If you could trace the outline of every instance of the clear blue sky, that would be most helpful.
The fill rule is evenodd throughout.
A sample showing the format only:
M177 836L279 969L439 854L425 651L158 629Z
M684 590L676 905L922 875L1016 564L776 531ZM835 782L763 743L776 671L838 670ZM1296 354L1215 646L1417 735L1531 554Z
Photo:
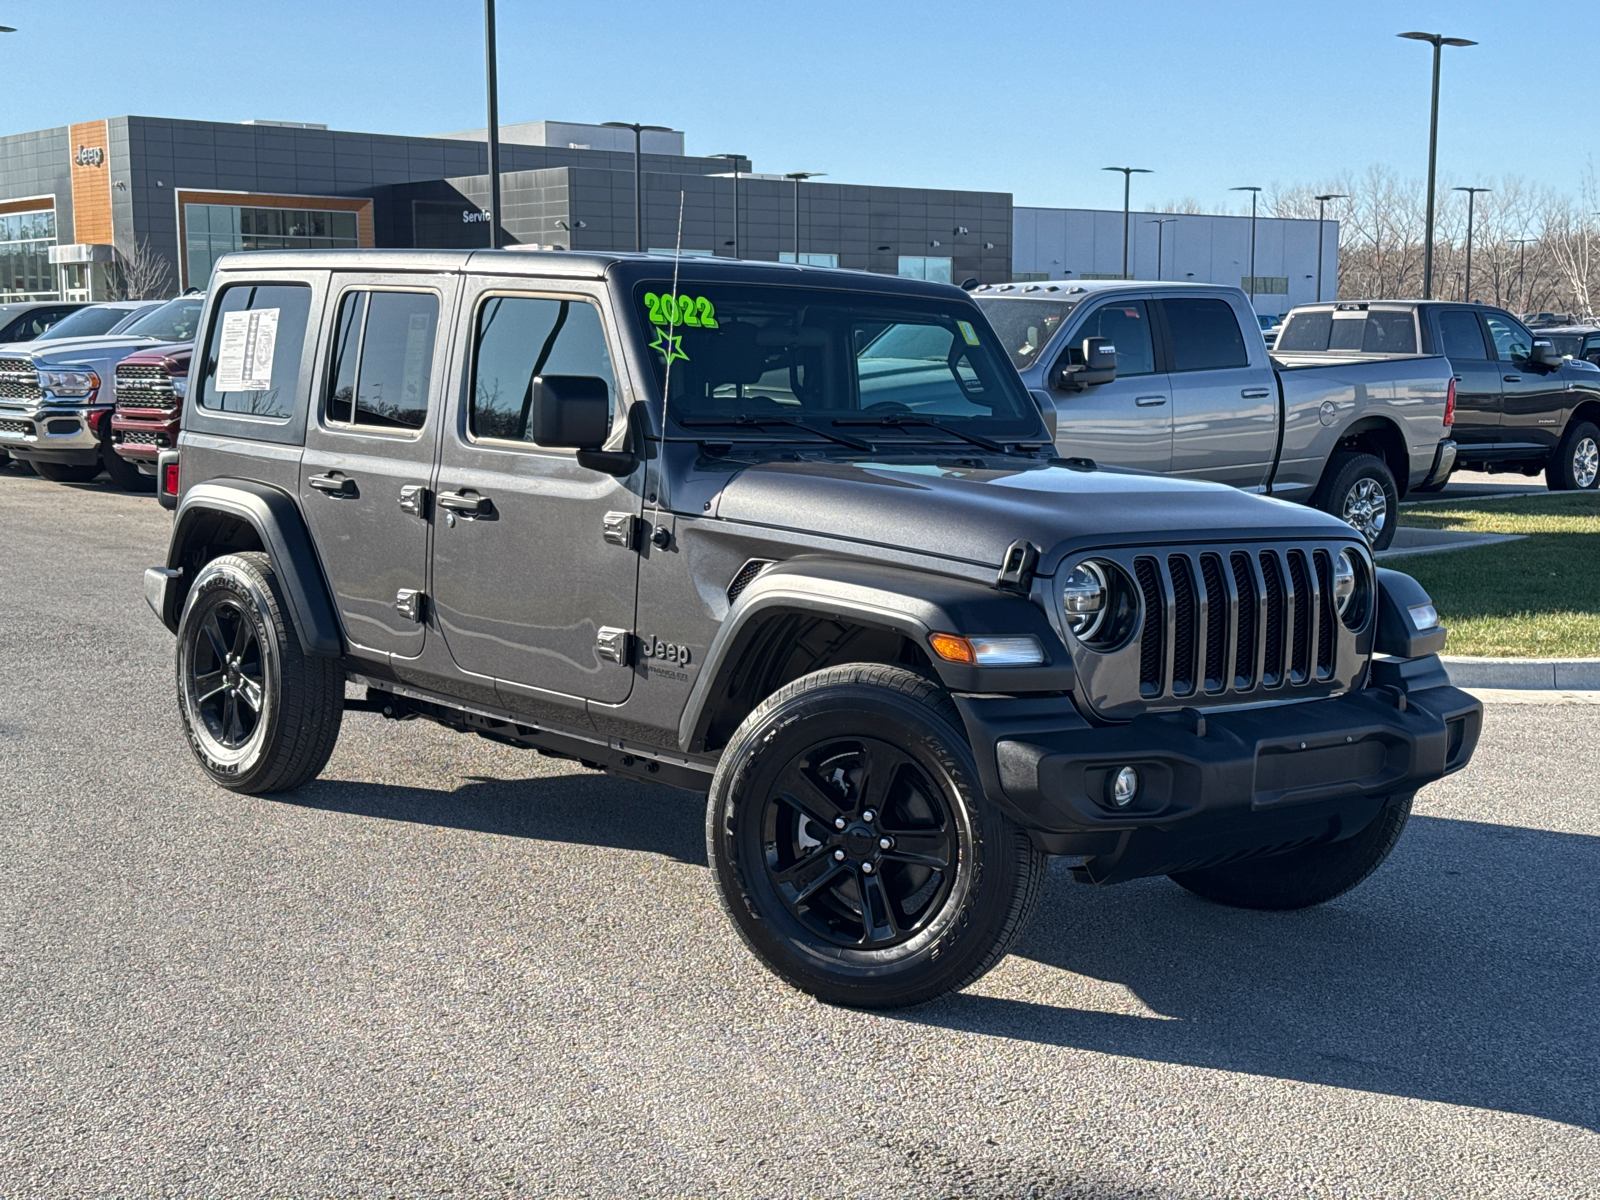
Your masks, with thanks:
M1417 178L1425 172L1431 47L1393 36L1411 28L1476 39L1479 47L1445 50L1439 170L1458 183L1512 173L1574 193L1588 160L1588 121L1578 113L1600 51L1597 9L1462 2L1121 2L837 0L767 3L499 0L501 121L634 119L685 129L689 153L745 152L760 171L818 170L838 181L1012 191L1018 204L1120 207L1120 178L1098 170L1108 164L1150 167L1158 173L1135 182L1135 207L1191 196L1209 211L1237 204L1228 186L1308 183L1378 162ZM122 114L222 120L257 118L322 122L336 128L418 135L483 125L482 5L475 0L275 0L261 5L228 0L0 0L0 22L20 29L0 37L0 134Z

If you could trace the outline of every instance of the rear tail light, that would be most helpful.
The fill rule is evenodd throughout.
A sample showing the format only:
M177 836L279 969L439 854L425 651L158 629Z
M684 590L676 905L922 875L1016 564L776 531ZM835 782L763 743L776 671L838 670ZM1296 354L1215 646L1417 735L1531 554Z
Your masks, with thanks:
M178 462L168 462L164 466L162 482L162 490L165 495L176 498L179 493L179 485L180 467Z
M1443 422L1444 427L1448 429L1453 426L1457 400L1457 384L1453 377L1449 383L1448 387L1446 407Z

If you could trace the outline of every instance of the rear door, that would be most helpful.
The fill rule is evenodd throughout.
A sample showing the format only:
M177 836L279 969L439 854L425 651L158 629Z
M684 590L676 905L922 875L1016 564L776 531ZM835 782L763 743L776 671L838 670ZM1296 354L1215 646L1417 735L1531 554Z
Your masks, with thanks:
M628 698L634 677L626 655L606 656L601 630L633 630L639 557L633 547L606 540L607 515L638 517L639 497L624 481L577 465L574 451L536 445L530 431L531 382L536 375L590 376L605 380L612 403L613 428L622 417L614 367L619 353L608 343L599 287L561 281L535 289L481 278L469 281L458 324L463 393L441 446L433 560L434 591L439 625L454 662L465 671L495 679L504 704L523 712L544 702L580 709L585 699L614 705Z
M458 280L452 275L416 275L398 281L365 275L334 275L321 394L308 425L300 472L300 500L354 652L412 658L421 653L426 634L425 587L428 536L426 489L432 471L442 397L441 365L447 360L447 311Z
M1172 472L1177 475L1220 482L1247 489L1263 488L1277 449L1279 429L1279 402L1276 377L1258 337L1252 340L1260 349L1260 362L1252 362L1250 347L1233 306L1219 297L1170 297L1156 301L1167 345L1174 410Z
M1091 458L1098 463L1164 472L1171 468L1172 395L1166 373L1158 371L1148 298L1116 299L1092 309L1069 335L1071 344L1061 351L1055 363L1081 365L1083 339L1104 336L1116 347L1117 378L1082 390L1054 389L1051 394L1057 406L1057 447L1062 456Z
M1490 345L1475 308L1438 307L1434 312L1439 349L1450 362L1457 388L1457 403L1454 424L1449 434L1463 450L1494 445L1500 436L1501 368L1488 349Z
M1481 314L1501 371L1502 394L1500 440L1502 450L1513 451L1524 447L1541 454L1552 453L1563 427L1563 415L1566 398L1564 377L1560 370L1543 367L1531 361L1533 335L1510 315L1497 310L1485 310Z

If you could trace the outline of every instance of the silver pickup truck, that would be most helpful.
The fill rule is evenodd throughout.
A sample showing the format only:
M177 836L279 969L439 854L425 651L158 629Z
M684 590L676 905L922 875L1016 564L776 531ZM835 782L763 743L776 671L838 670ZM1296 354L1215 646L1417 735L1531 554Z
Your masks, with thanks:
M1056 443L1063 456L1217 482L1314 505L1358 527L1376 550L1393 541L1397 504L1406 493L1446 477L1454 464L1452 370L1444 356L1391 354L1275 359L1268 351L1245 293L1234 287L1124 280L983 285L972 292L1033 394L1056 425Z

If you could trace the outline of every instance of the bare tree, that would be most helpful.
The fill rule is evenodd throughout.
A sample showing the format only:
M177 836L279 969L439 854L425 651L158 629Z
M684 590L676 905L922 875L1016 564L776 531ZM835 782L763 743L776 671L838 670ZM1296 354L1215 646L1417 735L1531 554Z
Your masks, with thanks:
M110 299L127 300L160 299L169 296L173 285L171 264L166 258L153 251L147 238L135 242L125 236L117 238L114 247L114 258L108 273Z

